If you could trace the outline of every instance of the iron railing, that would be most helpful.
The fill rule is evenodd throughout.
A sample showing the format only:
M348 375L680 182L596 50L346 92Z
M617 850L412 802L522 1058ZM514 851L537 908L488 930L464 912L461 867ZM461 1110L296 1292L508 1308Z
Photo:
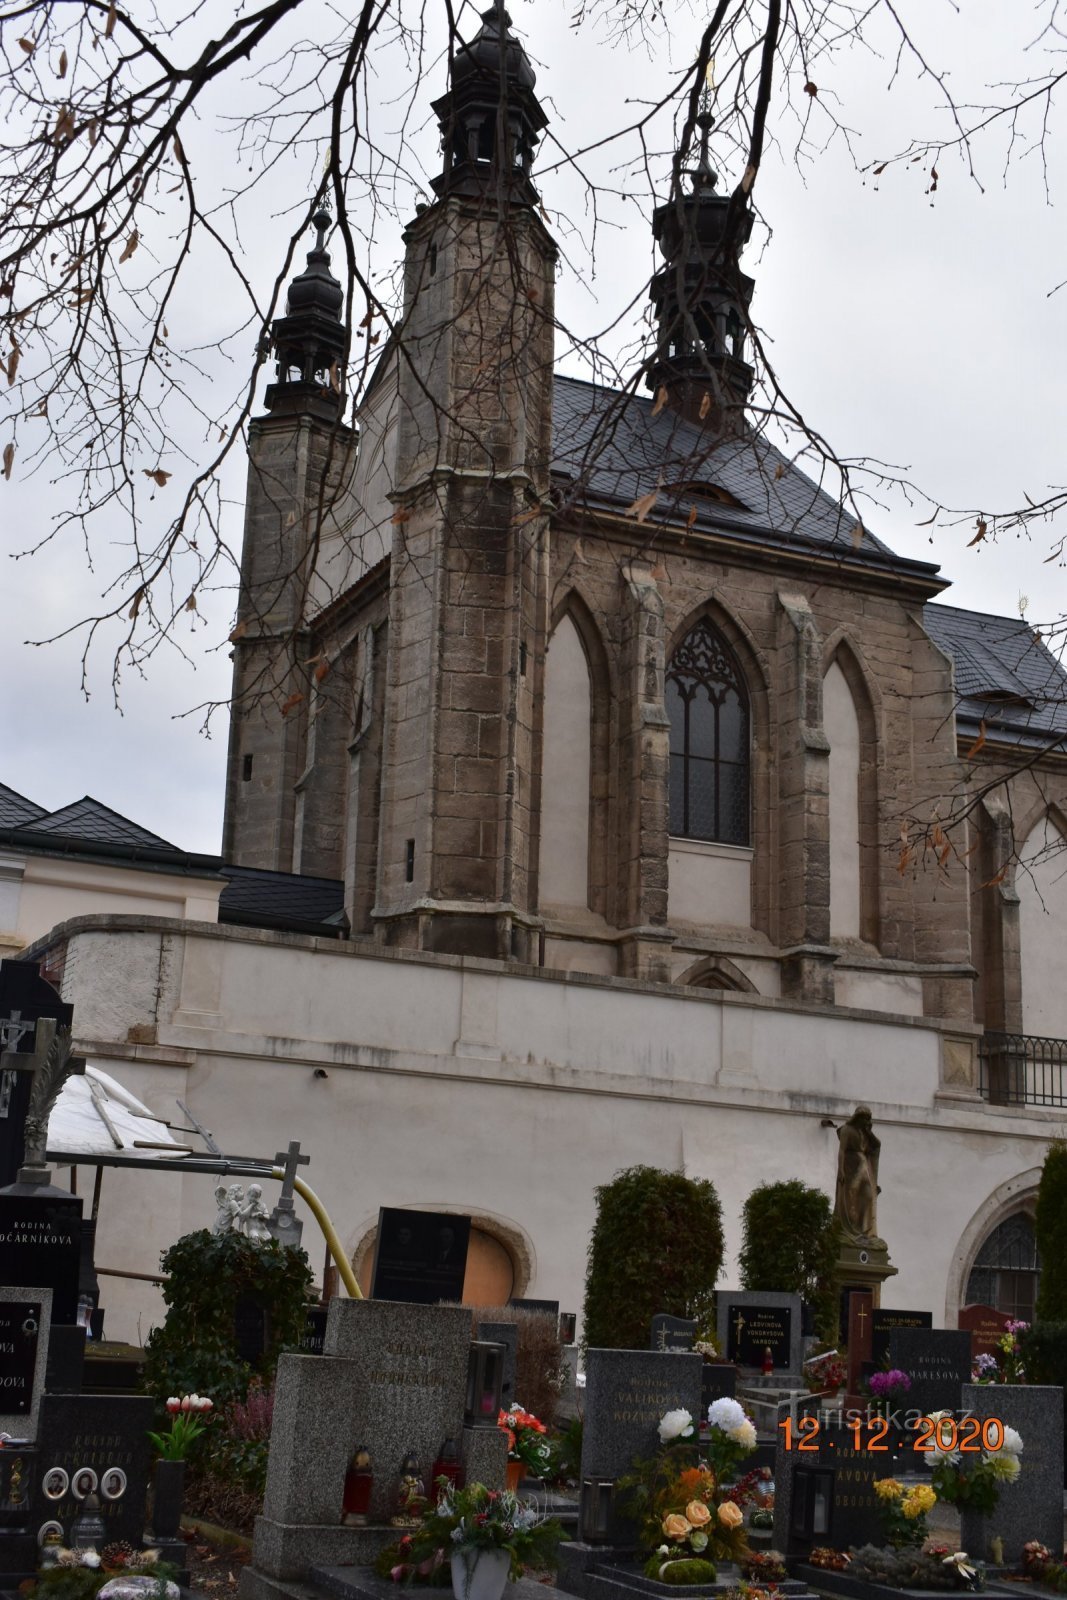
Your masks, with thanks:
M1067 1107L1067 1039L986 1031L979 1044L979 1093L992 1104L1055 1107Z

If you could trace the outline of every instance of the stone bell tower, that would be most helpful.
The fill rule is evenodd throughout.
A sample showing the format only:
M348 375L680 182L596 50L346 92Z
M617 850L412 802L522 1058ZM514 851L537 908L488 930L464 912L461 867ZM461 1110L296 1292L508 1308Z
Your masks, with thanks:
M481 31L454 55L449 91L435 103L445 157L433 204L421 210L406 232L405 305L397 340L399 403L389 618L389 658L376 925L387 942L436 950L524 960L536 933L537 750L534 719L543 668L550 440L555 248L537 213L529 166L546 118L534 94L535 74L501 4L483 12Z
M296 784L302 772L310 675L308 638L309 586L321 529L334 508L351 469L353 434L343 423L345 335L342 286L332 273L324 239L332 219L322 210L312 219L317 236L305 268L289 285L285 315L271 325L271 345L277 360L277 377L265 393L266 414L252 421L249 432L249 468L237 622L233 636L233 681L223 851L227 859L238 865L292 871Z

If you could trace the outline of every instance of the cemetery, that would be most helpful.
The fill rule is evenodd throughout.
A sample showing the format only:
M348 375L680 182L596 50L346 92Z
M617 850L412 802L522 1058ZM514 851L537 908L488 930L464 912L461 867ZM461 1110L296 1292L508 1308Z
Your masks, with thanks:
M629 1168L598 1189L580 1348L573 1315L546 1301L480 1309L461 1303L471 1219L444 1212L381 1208L370 1295L363 1297L326 1216L318 1219L335 1264L317 1290L293 1196L306 1193L299 1143L263 1162L213 1151L196 1158L207 1198L214 1169L215 1222L174 1240L162 1259L168 1315L140 1349L109 1343L84 1197L56 1186L48 1155L50 1116L84 1065L71 1053L72 1011L28 962L0 966L2 1151L7 1181L0 1201L0 1591L45 1600L176 1600L188 1590L190 1509L247 1536L239 1600L382 1600L403 1583L451 1588L456 1600L530 1600L536 1590L588 1600L804 1599L818 1594L860 1600L961 1591L1063 1593L1065 1261L1050 1259L1034 1326L974 1303L947 1329L928 1307L893 1307L891 1244L877 1234L878 1138L864 1106L839 1128L835 1198L795 1180L756 1186L746 1209L741 1288L721 1284L722 1211L712 1183L646 1167ZM1038 1217L1062 1239L1063 1146L1052 1145ZM273 1210L255 1172L282 1185Z

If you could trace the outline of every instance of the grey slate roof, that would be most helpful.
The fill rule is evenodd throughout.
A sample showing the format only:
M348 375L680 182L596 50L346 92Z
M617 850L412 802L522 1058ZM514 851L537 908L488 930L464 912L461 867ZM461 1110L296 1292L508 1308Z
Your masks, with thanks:
M965 732L976 731L983 720L990 735L998 733L1031 746L1047 746L1060 734L1067 740L1067 672L1024 620L991 615L932 602L924 607L924 623L933 640L953 659L957 696L957 725Z
M344 906L344 885L342 880L322 878L228 865L223 865L221 871L228 881L220 897L220 921L263 927L276 927L334 935L341 931Z
M46 808L39 806L7 786L0 783L0 828L17 828L36 819L47 815Z
M124 817L89 796L51 813L42 813L25 825L37 833L50 833L67 838L80 839L100 843L173 851L177 848L164 839Z
M879 567L934 579L937 566L899 557L865 528L858 546L852 539L857 520L767 441L754 433L710 447L706 432L667 407L653 417L653 399L602 388L579 380L556 376L553 393L553 476L566 499L588 507L622 511L663 482L646 528L663 521L686 525L692 505L697 507L696 530L721 529L744 541L832 553ZM727 492L737 506L699 498L676 485L703 483Z

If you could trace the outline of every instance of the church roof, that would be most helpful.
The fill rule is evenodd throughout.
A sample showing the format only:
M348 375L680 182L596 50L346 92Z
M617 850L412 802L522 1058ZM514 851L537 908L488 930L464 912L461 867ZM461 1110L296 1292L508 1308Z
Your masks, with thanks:
M659 494L645 527L665 522L707 531L724 531L743 542L825 552L938 583L936 565L900 557L867 530L855 541L856 519L764 438L754 432L710 447L707 432L666 406L654 416L652 399L556 375L553 410L553 476L571 504L618 513L658 488Z
M344 909L344 882L340 880L227 865L222 865L221 872L229 880L220 897L220 921L259 927L272 927L337 936L342 930L341 920Z
M17 828L36 819L47 815L46 809L36 804L7 786L0 783L0 828Z
M957 696L957 726L962 734L976 733L983 722L990 737L999 731L1016 741L1040 748L1067 736L1067 672L1025 619L1002 617L937 603L924 606L924 623L933 640L952 658Z
M89 796L51 813L40 811L20 825L36 833L45 833L97 843L175 851L176 847Z

